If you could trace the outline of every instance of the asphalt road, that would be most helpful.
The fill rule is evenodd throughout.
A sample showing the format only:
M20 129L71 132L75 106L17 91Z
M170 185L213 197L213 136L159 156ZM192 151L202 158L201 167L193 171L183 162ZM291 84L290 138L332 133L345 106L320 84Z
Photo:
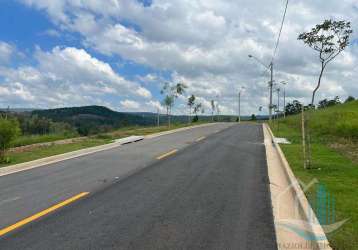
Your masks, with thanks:
M30 188L29 183L44 190L35 189L22 191L30 194L35 192L34 199L41 199L39 193L53 197L57 189L68 198L70 194L86 191L91 191L90 195L38 220L28 224L0 238L0 249L195 249L277 249L273 222L262 127L257 125L244 125L229 127L229 125L215 125L215 126L186 131L129 145L125 147L98 153L93 155L60 163L55 166L28 171L0 178L0 188L7 188L7 183L13 190L22 185L22 180ZM153 157L175 149L180 149L177 153L160 160ZM11 204L13 209L17 209L16 203L20 199L0 205L1 221L5 221L2 211L4 206ZM36 201L23 205L33 209ZM43 203L47 205L50 198L45 198ZM10 211L4 210L8 214L14 217ZM220 133L213 133L225 128ZM201 141L195 140L204 136ZM49 178L53 180L43 180Z

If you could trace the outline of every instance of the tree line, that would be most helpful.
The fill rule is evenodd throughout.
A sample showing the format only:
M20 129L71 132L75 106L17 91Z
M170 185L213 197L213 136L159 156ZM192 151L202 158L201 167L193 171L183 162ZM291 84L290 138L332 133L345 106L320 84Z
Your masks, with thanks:
M300 114L298 113L302 112L302 103L297 100L293 100L292 102L286 104L285 109L286 115L291 115ZM323 109L329 107L341 104L343 103L337 95L336 97L330 100L328 99L324 99L318 102L317 108L319 109ZM346 103L347 103L355 100L356 99L352 96L350 96L343 102ZM310 109L314 109L317 107L315 106L310 104L304 107L305 110Z
M171 124L171 120L172 110L174 108L176 99L183 95L187 92L188 86L185 84L180 82L178 83L173 83L165 82L161 90L161 93L164 97L161 104L165 107L167 116L168 126L172 125ZM199 102L197 102L197 98L194 94L190 94L187 98L187 105L189 110L188 117L188 123L194 122L198 122L199 118L198 114L204 114L205 110L203 104ZM219 105L214 99L210 100L211 110L211 120L214 121L214 116L215 110L219 116L220 113ZM192 118L192 114L195 116Z

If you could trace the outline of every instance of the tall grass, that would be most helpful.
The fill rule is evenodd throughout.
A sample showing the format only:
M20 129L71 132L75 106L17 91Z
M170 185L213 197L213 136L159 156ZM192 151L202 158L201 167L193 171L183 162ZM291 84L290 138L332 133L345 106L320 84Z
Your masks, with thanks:
M312 136L319 140L328 141L341 138L356 141L358 140L358 101L355 101L344 104L337 105L329 108L317 110L306 112L306 117L310 118L309 119L308 124L310 133L312 133ZM300 130L301 126L301 115L296 115L292 116L288 116L285 120L280 119L280 123L285 125L296 130Z

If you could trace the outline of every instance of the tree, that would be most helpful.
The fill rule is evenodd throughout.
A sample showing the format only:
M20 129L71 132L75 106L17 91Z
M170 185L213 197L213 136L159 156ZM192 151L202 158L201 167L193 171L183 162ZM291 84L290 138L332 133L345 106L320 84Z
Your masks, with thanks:
M0 161L2 162L7 161L5 158L6 151L10 146L11 142L18 136L19 136L21 132L20 128L19 123L16 119L8 119L0 118Z
M352 33L351 24L350 22L344 21L325 20L322 24L316 25L311 31L302 33L298 36L298 40L301 40L310 47L319 53L319 57L321 64L321 68L319 76L317 85L312 94L311 106L315 105L314 104L315 96L317 91L320 87L323 74L328 64L342 52L349 44L349 38Z
M195 99L196 99L194 95L192 95L188 98L188 102L187 104L189 108L189 124L191 121L191 112L192 108L195 104Z
M167 112L168 124L169 128L171 124L171 113L173 106L174 108L175 101L179 96L184 94L187 87L184 83L171 84L167 82L166 82L163 87L160 93L165 95L163 102L164 107L165 105Z
M352 96L349 96L345 101L345 103L347 103L355 100L356 99Z
M172 96L167 95L164 99L162 104L166 107L166 113L168 122L168 126L170 127L171 119L171 110L174 105L174 96Z
M199 119L197 114L202 108L202 104L200 103L198 104L196 104L194 108L194 112L195 116L193 120L193 122L197 122Z
M215 101L213 100L211 100L211 105L212 117L212 121L214 121L214 117L215 107Z
M299 114L300 113L302 109L302 105L298 100L294 100L292 103L288 103L285 108L286 114L289 115Z
M251 117L251 121L256 121L257 119L255 114L252 114Z
M334 106L340 104L341 104L341 102L338 96L335 97L335 98L331 100L325 99L324 99L320 101L319 100L318 108L320 109L329 107Z

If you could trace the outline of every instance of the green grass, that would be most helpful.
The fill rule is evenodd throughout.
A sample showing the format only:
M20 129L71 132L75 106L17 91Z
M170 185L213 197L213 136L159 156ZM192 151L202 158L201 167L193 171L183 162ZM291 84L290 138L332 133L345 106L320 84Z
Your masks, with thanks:
M53 145L45 147L38 147L28 150L30 151L15 153L15 152L6 154L10 157L10 163L0 163L0 167L3 167L39 159L51 156L65 153L86 148L102 145L110 142L116 139L122 138L133 135L146 135L166 131L189 126L186 124L173 124L169 129L167 126L153 127L128 127L119 129L110 133L101 134L94 136L92 136L82 141L67 144L57 145ZM56 136L51 136L51 135L47 137L45 136L39 136L43 141L38 140L37 142L35 138L36 143L41 142L50 142L45 140L45 138L52 139L49 141L55 141ZM204 123L196 123L190 125L198 125ZM20 141L24 141L23 137ZM59 139L65 139L60 137ZM29 139L30 141L33 139Z
M83 141L75 143L59 145L53 145L46 147L41 147L33 149L29 151L18 153L9 153L8 155L11 160L10 164L0 164L0 168L1 167L12 165L39 159L42 158L74 151L86 148L102 145L110 142L110 140L100 139L88 139Z
M336 221L349 218L349 220L343 227L327 236L334 249L358 249L358 164L352 157L350 159L348 150L357 152L358 146L352 147L352 145L357 145L358 117L358 102L354 102L347 104L341 105L323 110L316 111L310 113L310 131L312 138L312 169L306 170L303 167L303 163L300 128L300 116L292 116L280 121L279 130L277 124L270 124L275 136L288 138L292 143L291 145L280 145L289 163L297 178L307 183L316 178L326 187L328 192L334 196L336 201ZM338 143L343 145L342 149L338 150L332 148L332 143ZM308 198L313 197L315 192L315 187L307 193ZM344 147L345 144L351 145L348 147Z
M19 137L15 140L13 141L11 145L12 147L16 147L34 144L39 143L51 142L59 140L67 139L75 137L74 136L74 135L54 134L47 134L45 135L24 135Z

